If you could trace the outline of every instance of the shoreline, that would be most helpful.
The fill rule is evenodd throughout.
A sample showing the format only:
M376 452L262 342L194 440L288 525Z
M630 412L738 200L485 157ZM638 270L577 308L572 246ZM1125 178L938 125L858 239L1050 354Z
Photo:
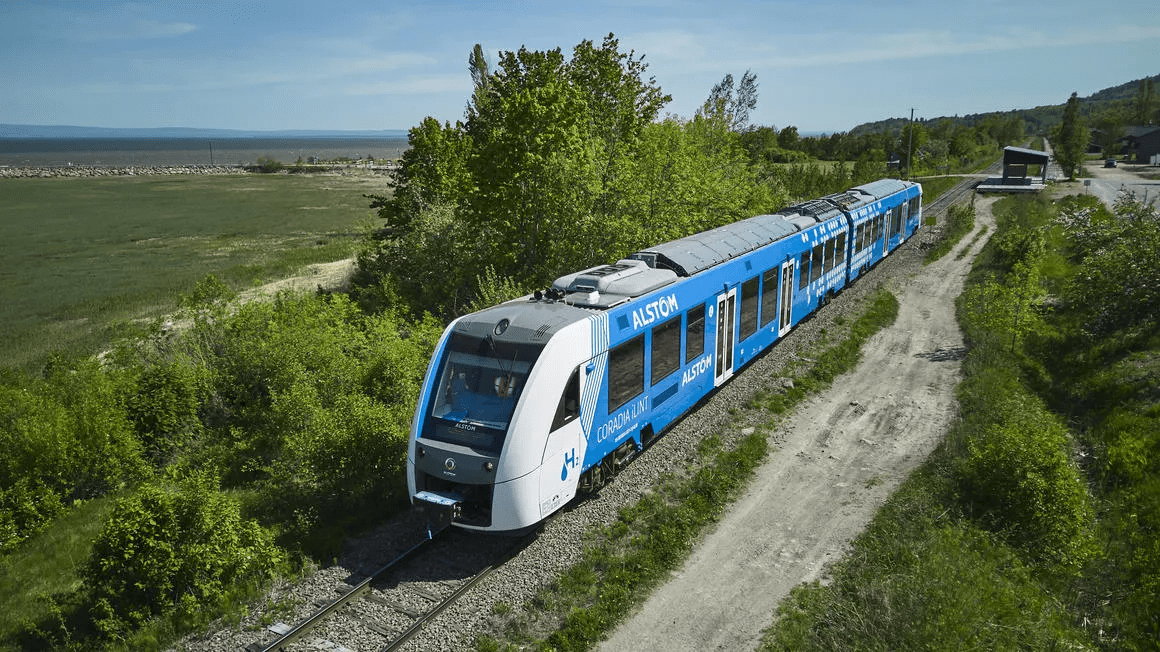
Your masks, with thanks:
M365 171L374 174L387 174L394 170L396 166L390 165L309 165L296 169L289 166L279 172L264 172L256 165L188 165L78 166L0 166L0 179L7 178L97 177L120 176L195 175L277 174L301 174L343 172L353 170Z

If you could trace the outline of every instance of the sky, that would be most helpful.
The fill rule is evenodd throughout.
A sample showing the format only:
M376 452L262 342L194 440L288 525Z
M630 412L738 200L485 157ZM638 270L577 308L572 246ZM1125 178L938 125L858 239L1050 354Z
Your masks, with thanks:
M792 124L802 133L845 131L861 123L910 115L925 118L1027 108L1064 102L1073 91L1085 96L1101 89L1160 73L1160 13L1154 0L927 0L921 3L880 0L637 0L537 2L324 0L265 2L28 2L0 1L0 123L108 127L184 127L259 130L305 129L346 130L409 129L427 116L451 122L462 118L472 88L466 60L476 42L492 62L501 51L571 49L579 42L615 35L622 51L644 56L648 73L672 99L662 112L688 119L727 72L739 80L747 70L757 74L758 104L749 122L781 129Z

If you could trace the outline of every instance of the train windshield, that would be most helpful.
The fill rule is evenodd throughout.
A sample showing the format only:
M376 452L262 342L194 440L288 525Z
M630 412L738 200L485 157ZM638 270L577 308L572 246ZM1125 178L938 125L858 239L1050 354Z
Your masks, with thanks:
M542 350L542 345L497 342L491 338L480 338L454 332L449 340L438 371L438 383L435 387L422 437L465 446L498 455L502 447L507 429L532 367Z

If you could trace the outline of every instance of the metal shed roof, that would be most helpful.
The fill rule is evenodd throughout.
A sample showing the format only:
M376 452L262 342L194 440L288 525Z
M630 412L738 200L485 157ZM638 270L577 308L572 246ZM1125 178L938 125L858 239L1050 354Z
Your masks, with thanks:
M1009 146L1004 148L1004 165L1017 164L1032 164L1047 165L1050 156L1047 152Z
M680 276L689 276L754 250L799 231L800 227L782 215L760 215L650 248L629 256L630 259L643 260L653 267L673 270Z

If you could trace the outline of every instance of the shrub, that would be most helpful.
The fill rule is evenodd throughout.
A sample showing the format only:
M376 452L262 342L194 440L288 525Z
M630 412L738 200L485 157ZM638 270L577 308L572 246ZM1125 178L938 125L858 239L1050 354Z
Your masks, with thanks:
M269 575L280 560L280 551L272 544L270 536L255 522L242 518L237 503L220 492L215 482L204 476L193 476L175 488L149 483L118 502L99 535L81 575L91 598L91 618L98 632L107 639L122 640L151 617L174 615L181 619L196 621L199 613L222 603L234 586Z
M1007 397L1005 409L1001 409L998 420L970 437L967 442L968 456L961 468L963 497L985 524L1004 535L1033 559L1057 563L1065 567L1077 568L1093 554L1091 532L1093 513L1084 479L1069 457L1070 441L1066 430L1037 398L1012 387L1013 395Z
M70 363L58 359L44 379L18 374L9 375L0 386L0 471L0 549L10 549L36 530L71 500L95 497L145 478L150 473L140 445L118 400L120 378L105 372L94 360Z
M157 467L163 467L201 428L198 412L200 404L198 382L195 370L190 366L172 361L162 361L149 366L136 367L133 382L127 384L122 401L128 418L133 425L147 455Z
M851 557L836 568L832 585L823 588L818 582L800 585L778 606L779 618L766 632L760 650L934 649L1087 649L1084 632L1071 624L1069 615L1033 578L1032 569L1022 563L1009 548L993 542L988 534L966 524L940 525L926 518L915 518L913 522L894 522L880 513L868 532L857 540ZM883 532L884 528L901 528L904 533Z
M285 165L281 162L271 157L259 157L257 160L257 167L260 172L265 173L273 173L281 171L285 168Z

